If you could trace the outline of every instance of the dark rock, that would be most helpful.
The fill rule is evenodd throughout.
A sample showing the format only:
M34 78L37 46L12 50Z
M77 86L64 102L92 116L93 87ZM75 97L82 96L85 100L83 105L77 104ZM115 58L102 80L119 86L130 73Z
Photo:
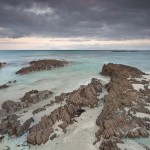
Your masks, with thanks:
M121 139L125 137L128 132L127 137L134 138L144 137L148 137L149 135L147 130L149 130L150 129L148 123L143 119L132 115L132 113L126 113L125 108L126 107L132 108L130 110L130 111L147 113L149 114L149 110L144 107L145 102L146 102L144 90L141 92L136 91L133 87L131 83L132 83L137 82L133 79L136 77L141 77L141 75L146 75L143 72L133 67L127 66L125 65L115 64L109 63L111 64L105 65L103 66L101 74L104 75L109 76L111 77L111 81L105 86L109 94L104 97L104 106L102 111L98 117L96 121L96 124L100 127L99 131L95 134L97 138L97 140L101 139L102 136L104 139L100 146L100 150L107 149L119 149L116 144L116 143L121 142ZM128 78L132 78L132 81L130 80ZM146 82L142 82L146 84L148 83ZM111 140L109 139L113 139L113 141ZM144 92L144 97L143 95Z
M0 85L0 90L3 89L8 88L10 86L6 84L2 84L4 85Z
M6 64L5 62L0 62L0 68L4 67Z
M52 140L57 137L57 134L53 134L50 138L50 140Z
M130 77L140 77L142 75L146 75L145 73L138 69L134 67L124 65L120 64L116 64L110 63L108 64L103 66L101 74L106 76L115 77L129 78Z
M27 74L32 72L46 70L50 70L54 68L61 67L63 67L69 63L67 61L53 60L39 60L37 61L33 61L29 62L30 66L29 67L25 67L16 72L16 74Z
M76 105L81 107L83 106L90 107L94 107L98 105L98 101L99 101L97 97L102 91L102 86L99 80L93 78L89 84L84 86L82 84L79 89L72 91L74 92L67 93L63 93L59 96L55 97L55 99L58 103L59 102L66 100L68 104L71 104Z
M2 105L2 107L1 105L2 109L7 110L5 111L9 114L11 114L15 112L19 111L24 108L28 107L28 105L26 103L22 102L13 102L15 101L7 100L9 101L5 101Z
M0 109L0 118L4 117L7 113L6 114L6 110Z
M38 108L32 112L32 114L36 114L42 111L45 111L47 109L43 107L44 108Z
M45 90L41 91L35 90L31 90L33 91L30 91L26 93L25 94L21 99L22 102L31 103L36 103L43 100L48 99L51 95L52 97L53 92L51 91Z

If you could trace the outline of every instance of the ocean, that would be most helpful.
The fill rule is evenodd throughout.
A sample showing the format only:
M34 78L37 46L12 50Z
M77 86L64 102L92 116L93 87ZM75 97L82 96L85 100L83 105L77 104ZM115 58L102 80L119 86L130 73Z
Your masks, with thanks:
M35 89L40 90L50 90L54 91L55 95L58 95L63 92L70 92L75 89L82 85L89 83L91 79L95 77L100 79L104 82L109 80L109 78L101 76L100 73L103 65L109 63L113 63L129 65L137 68L147 73L150 73L150 51L99 51L91 50L87 51L85 50L81 51L77 50L72 50L42 51L33 50L29 51L0 51L0 62L6 62L7 66L0 69L0 85L14 80L18 81L9 88L0 91L0 106L5 100L10 100L19 101L19 98L23 96L25 92ZM30 74L22 75L17 75L14 73L23 67L28 66L28 62L34 60L41 60L44 59L56 59L65 60L69 61L69 65L65 67L46 71L36 72ZM140 138L139 143L149 143L149 139L144 140ZM11 145L14 146L12 142Z

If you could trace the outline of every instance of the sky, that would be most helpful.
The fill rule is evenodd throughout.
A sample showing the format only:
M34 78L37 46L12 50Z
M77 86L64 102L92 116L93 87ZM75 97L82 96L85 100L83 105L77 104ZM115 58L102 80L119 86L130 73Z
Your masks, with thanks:
M0 50L35 50L33 49L40 50L81 50L124 50L150 50L150 0L0 0Z

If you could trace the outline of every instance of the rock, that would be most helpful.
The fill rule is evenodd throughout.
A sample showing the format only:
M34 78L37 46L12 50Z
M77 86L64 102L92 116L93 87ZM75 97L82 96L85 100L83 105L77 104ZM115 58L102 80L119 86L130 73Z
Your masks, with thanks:
M44 108L38 108L33 111L32 114L36 114L42 111L45 111L47 109L43 107Z
M109 141L103 141L100 146L99 149L102 150L120 150L117 146L115 142L111 140L107 140Z
M147 137L149 136L148 131L146 131L150 129L148 124L144 119L134 116L130 113L125 111L125 107L129 107L130 108L130 112L134 111L135 113L141 111L141 112L149 114L150 113L148 109L143 106L146 102L145 94L148 94L149 92L142 92L146 90L144 90L139 92L133 89L132 83L136 82L135 79L136 78L146 74L140 70L136 68L124 65L118 64L113 64L111 63L106 65L103 66L101 74L104 75L109 76L111 77L111 81L104 87L107 89L108 93L109 94L104 97L104 106L102 111L98 117L96 121L96 123L100 128L100 130L95 134L97 138L97 140L102 138L103 136L104 141L100 144L100 149L118 149L116 143L121 142L121 139L126 136L132 138ZM142 82L146 84L149 82ZM113 139L113 141L111 140L109 139Z
M8 81L8 83L1 85L0 86L0 90L3 89L10 87L10 86L12 83L16 83L16 80L12 81Z
M30 103L34 103L34 104L40 101L47 99L51 96L52 96L53 92L51 91L45 90L41 91L35 90L31 90L33 91L30 91L26 93L25 94L21 99L22 102Z
M42 141L44 145L49 139L50 134L53 133L53 129L51 128L47 128L49 129L44 130L42 136Z
M54 68L61 67L63 67L69 63L67 61L53 60L39 60L37 61L33 61L29 62L30 66L26 67L23 68L16 72L16 74L22 74L20 75L24 74L27 74L32 72L46 70L50 70Z
M80 88L69 93L63 93L59 96L55 97L55 99L58 103L59 102L66 100L68 104L71 104L76 105L81 107L83 106L90 107L94 107L98 105L98 101L99 101L97 97L102 91L102 86L99 80L93 78L89 84L84 86L85 85L80 86Z
M6 84L2 84L4 85L0 85L0 90L3 89L10 87Z
M4 117L7 113L6 114L6 110L0 109L0 118Z
M53 134L50 138L50 140L52 140L57 137L57 134Z
M9 114L11 114L15 112L19 111L24 108L28 107L28 105L26 103L22 102L16 102L9 100L8 100L4 102L1 107L3 108L1 109L7 110L5 111Z
M46 143L49 138L49 137L53 131L52 127L56 122L61 120L62 122L62 124L58 126L60 127L64 130L67 126L73 122L72 120L75 116L79 114L78 110L82 109L78 106L72 105L67 105L67 104L64 106L59 107L52 112L51 113L49 116L44 115L41 119L41 121L37 124L33 126L29 129L29 134L27 140L30 144L35 144L33 145L39 144ZM36 138L33 137L35 136ZM34 132L34 136L33 134ZM42 139L42 143L41 142ZM81 114L81 111L80 112ZM40 132L41 131L43 132Z
M138 69L134 67L124 65L120 64L116 64L110 63L108 64L103 66L101 74L106 76L110 76L111 78L114 77L120 77L124 78L135 77L140 77L142 75L146 75L145 73Z
M20 126L20 121L18 120L18 116L14 114L12 115L10 115L3 119L2 120L0 125L0 129L2 132L2 134L4 134L8 133L10 137L11 136L14 135L19 136L23 135L23 133L29 129L30 125L33 121L33 118L31 118L27 120L21 125Z
M24 135L23 134L24 132L28 130L32 122L34 122L33 118L32 117L30 118L23 123L23 125L16 127L16 131L15 135L18 136Z
M6 64L5 62L0 62L0 68L4 67Z
M8 81L9 84L18 82L15 80L13 81Z

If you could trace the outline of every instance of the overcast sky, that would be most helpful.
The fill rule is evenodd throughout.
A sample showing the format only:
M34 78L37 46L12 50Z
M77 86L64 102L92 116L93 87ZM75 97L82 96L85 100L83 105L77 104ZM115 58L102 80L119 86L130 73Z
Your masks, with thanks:
M150 0L0 0L0 49L68 49L150 49Z

